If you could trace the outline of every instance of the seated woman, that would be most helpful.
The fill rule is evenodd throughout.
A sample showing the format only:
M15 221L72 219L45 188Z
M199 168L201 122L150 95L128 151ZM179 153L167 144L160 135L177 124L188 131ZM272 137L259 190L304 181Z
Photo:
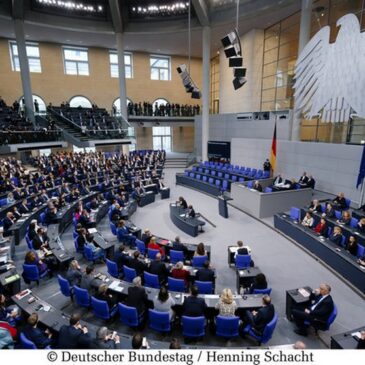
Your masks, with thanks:
M172 308L175 304L174 300L171 296L166 288L167 287L162 286L158 294L153 300L154 305L154 309L157 311L165 312L169 312L169 317L171 322L174 318L175 314Z
M266 277L263 273L259 273L255 278L254 281L249 288L248 291L249 294L253 294L254 290L257 289L261 290L263 289L267 289L268 285Z
M226 288L222 290L219 301L216 305L215 308L219 311L219 315L222 316L234 316L237 308L237 305L233 298L233 295L231 289L227 288Z
M0 294L0 321L8 323L10 326L15 327L18 321L20 320L19 311L18 307L14 306L7 306L6 303L6 297L2 294Z
M322 212L322 208L320 202L319 204L319 200L315 199L311 202L311 203L308 210L313 213L317 212L320 213Z
M82 275L81 268L77 260L73 260L69 265L69 267L66 273L66 278L72 286L76 284L77 285L79 286L82 278Z
M109 291L108 293L108 285L106 284L101 284L98 288L97 292L95 295L95 297L96 299L105 301L108 303L109 309L111 309L117 304L118 300L118 298L110 293Z
M93 235L89 234L87 234L86 237L86 243L85 241L84 247L88 247L92 252L94 261L95 260L104 260L105 256L105 252L100 247L96 247L93 241Z
M41 275L45 272L48 271L50 275L51 276L52 276L51 273L48 268L47 264L41 260L39 258L35 252L33 251L28 251L25 256L24 264L29 265L36 265L39 271L40 276Z
M327 203L325 212L324 212L326 215L326 217L331 218L335 216L335 209L334 209L332 204L331 203Z
M320 222L315 226L314 231L320 235L326 237L327 237L328 231L328 226L326 221L324 217L323 216L320 220Z
M165 255L165 249L156 243L156 238L154 237L152 237L147 247L148 249L157 250L158 250L162 257L166 256Z
M308 211L303 219L301 223L303 226L311 228L313 226L314 222L314 220L312 216L312 213Z
M206 252L204 244L205 243L201 242L197 245L196 251L194 252L194 256L207 256L207 250Z
M117 236L119 241L123 241L130 245L131 246L135 246L136 237L130 233L128 229L125 224L125 222L122 218L121 220L119 220L117 228Z
M179 261L181 262L177 262L171 272L171 277L176 279L180 279L184 280L185 286L186 287L187 287L189 283L189 279L190 273L189 271L184 269L183 266L183 262Z
M346 200L343 192L340 192L332 201L335 208L335 209L342 210L346 209Z
M352 255L357 256L358 246L357 240L356 236L352 235L350 236L349 236L346 248L346 250L350 252Z
M349 211L343 211L341 219L337 220L336 223L339 224L346 225L350 225L351 220L351 216Z
M336 226L335 226L332 233L331 233L329 237L330 241L338 245L341 245L342 239L342 229L340 227Z

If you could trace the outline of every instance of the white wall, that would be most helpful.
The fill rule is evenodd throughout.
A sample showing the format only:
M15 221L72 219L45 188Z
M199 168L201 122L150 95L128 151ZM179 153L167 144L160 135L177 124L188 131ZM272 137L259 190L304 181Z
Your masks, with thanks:
M229 67L229 62L222 48L220 51L220 59L219 72L220 80L219 101L220 113L234 113L239 112L260 110L263 54L264 38L264 31L260 29L254 29L241 36L241 42L244 64L247 69L246 75L247 83L239 89L235 91L232 83L233 79L233 69Z
M318 143L304 142L295 142L283 140L277 140L277 173L281 173L285 177L298 179L303 171L313 175L316 182L316 189L334 194L336 194L341 191L345 193L345 196L356 202L360 202L360 188L356 190L356 184L362 152L362 146L339 144ZM264 160L270 156L271 146L271 139L262 139L232 138L231 143L231 155L232 163L257 168L261 168Z

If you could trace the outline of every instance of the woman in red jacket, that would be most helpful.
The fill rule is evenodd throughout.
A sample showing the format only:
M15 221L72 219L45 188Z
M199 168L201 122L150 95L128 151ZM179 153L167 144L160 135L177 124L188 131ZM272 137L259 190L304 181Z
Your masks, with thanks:
M185 270L183 267L183 262L177 262L171 272L171 277L175 279L183 279L185 283L186 288L187 287L189 282L189 275L190 275L189 271Z
M156 243L156 239L155 237L151 237L150 241L147 247L148 249L159 250L160 253L163 258L165 255L165 253L164 248L163 248L159 245Z
M319 223L315 226L314 231L320 235L326 237L328 232L328 226L326 221L325 218L321 218Z

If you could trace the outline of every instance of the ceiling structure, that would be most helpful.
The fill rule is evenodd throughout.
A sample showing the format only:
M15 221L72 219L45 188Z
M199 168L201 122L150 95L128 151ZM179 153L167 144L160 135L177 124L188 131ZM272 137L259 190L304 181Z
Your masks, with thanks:
M189 0L76 0L72 1L38 0L0 0L0 37L14 39L14 18L20 18L24 20L24 25L27 41L48 42L87 47L95 47L116 48L115 30L123 31L126 50L143 52L186 56L188 52L188 24ZM211 26L211 52L213 56L221 47L220 39L233 29L236 25L237 0L191 0L191 52L193 57L202 57L202 26ZM241 35L254 28L264 29L299 10L301 1L296 0L240 0L239 13L239 31ZM90 7L89 10L66 8L66 3L84 4ZM54 6L56 2L62 5L58 8Z

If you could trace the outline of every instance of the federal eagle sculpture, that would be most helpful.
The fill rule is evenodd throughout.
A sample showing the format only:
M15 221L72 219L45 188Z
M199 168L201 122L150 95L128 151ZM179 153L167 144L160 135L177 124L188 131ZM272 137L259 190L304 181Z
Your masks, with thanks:
M295 108L296 112L302 113L307 120L319 116L323 122L345 122L349 120L350 114L355 114L360 117L365 117L365 33L361 33L358 18L353 14L347 14L339 19L336 24L340 28L335 42L330 45L330 26L323 27L308 43L300 54L295 66L295 81L294 86Z

